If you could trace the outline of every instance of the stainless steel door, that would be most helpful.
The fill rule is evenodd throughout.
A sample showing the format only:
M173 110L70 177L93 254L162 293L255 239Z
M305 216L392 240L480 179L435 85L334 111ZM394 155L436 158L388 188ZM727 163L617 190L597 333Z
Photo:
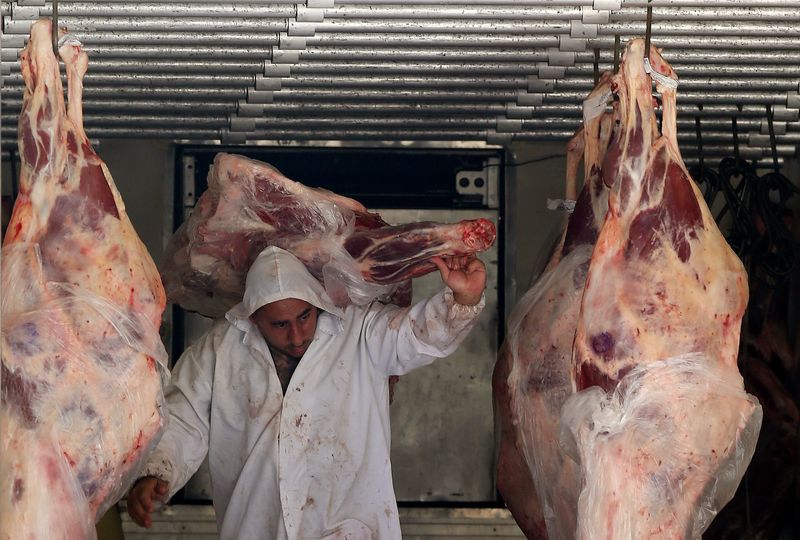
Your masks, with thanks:
M454 354L402 377L396 386L391 411L392 433L392 463L396 496L401 501L495 502L494 476L495 444L491 379L498 343L498 250L496 245L479 256L487 266L486 306L477 326ZM453 222L482 217L489 219L498 225L497 210L377 210L386 221L393 224L421 221ZM441 276L436 272L413 280L414 301L432 295L442 287Z

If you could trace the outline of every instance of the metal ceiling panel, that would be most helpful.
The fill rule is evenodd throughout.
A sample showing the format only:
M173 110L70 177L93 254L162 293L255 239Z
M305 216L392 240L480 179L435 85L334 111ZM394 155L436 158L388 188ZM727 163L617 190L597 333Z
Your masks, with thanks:
M768 112L772 114L776 156L796 156L800 142L800 0L425 0L141 1L108 0L95 2L62 0L57 3L58 23L82 42L91 59L84 87L87 134L93 138L138 137L235 142L284 140L477 141L501 144L519 140L565 140L581 123L581 103L591 89L597 73L614 69L615 59L627 40L647 33L647 10L651 8L650 38L678 73L679 141L687 155L697 154L696 118L700 118L704 155L732 155L734 142L732 120L737 117L740 152L754 159L772 157ZM16 145L16 124L24 90L17 60L33 20L53 15L53 3L42 0L0 1L2 21L2 145Z

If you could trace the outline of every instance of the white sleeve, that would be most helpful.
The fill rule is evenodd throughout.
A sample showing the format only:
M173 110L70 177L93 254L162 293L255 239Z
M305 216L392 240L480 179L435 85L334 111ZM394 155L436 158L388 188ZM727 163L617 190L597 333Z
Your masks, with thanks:
M148 459L139 476L155 476L169 483L169 496L171 497L182 487L197 470L208 452L211 396L216 357L216 335L219 327L215 327L183 353L172 371L170 382L165 392L165 400L168 413L168 423L160 441Z
M437 358L445 357L454 352L475 324L479 315L485 304L485 297L482 295L480 302L473 306L466 306L456 303L450 288L446 288L435 295L408 308L402 308L392 305L386 305L374 308L368 313L365 328L366 347L369 355L376 367L388 375L402 375L414 369L431 363Z

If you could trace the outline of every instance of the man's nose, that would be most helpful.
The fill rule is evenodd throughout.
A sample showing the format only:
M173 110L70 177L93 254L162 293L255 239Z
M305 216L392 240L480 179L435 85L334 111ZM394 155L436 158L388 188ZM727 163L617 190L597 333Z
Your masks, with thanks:
M302 333L298 327L292 324L289 331L289 340L291 345L295 347L301 346L303 342L303 338Z

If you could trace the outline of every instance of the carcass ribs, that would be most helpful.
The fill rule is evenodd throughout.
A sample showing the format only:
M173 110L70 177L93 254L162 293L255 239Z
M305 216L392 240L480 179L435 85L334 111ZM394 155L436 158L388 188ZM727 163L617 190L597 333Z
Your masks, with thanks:
M20 58L26 88L19 124L21 167L20 190L2 248L2 413L0 469L0 539L94 539L94 521L123 494L148 448L157 441L163 422L161 405L166 356L158 331L166 300L156 267L133 229L108 170L90 145L82 127L82 79L89 61L77 42L68 39L59 49L67 71L69 107L65 110L58 62L53 52L49 19L33 23L29 42Z

